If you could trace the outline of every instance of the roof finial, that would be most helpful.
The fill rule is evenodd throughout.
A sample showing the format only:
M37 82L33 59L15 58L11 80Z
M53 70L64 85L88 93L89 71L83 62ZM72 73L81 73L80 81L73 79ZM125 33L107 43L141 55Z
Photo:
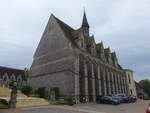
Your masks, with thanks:
M108 47L108 51L111 52L110 47L109 45Z
M83 7L84 9L84 14L85 12L85 7Z

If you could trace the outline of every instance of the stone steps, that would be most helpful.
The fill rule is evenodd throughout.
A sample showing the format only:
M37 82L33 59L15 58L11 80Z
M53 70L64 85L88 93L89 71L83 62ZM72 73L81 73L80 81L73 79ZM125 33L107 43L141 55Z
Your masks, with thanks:
M49 104L46 100L39 98L32 98L28 97L30 98L23 98L17 99L17 107L27 107L36 106L40 106L49 105Z
M17 107L25 107L38 106L49 105L49 101L48 103L45 99L39 98L28 97L20 92L21 91L18 91L17 96ZM5 99L8 101L9 101L10 97L10 95L11 89L4 87L0 87L0 98Z
M10 97L11 89L4 87L0 87L0 97ZM27 96L23 94L19 91L17 93L18 98L19 97L27 97Z

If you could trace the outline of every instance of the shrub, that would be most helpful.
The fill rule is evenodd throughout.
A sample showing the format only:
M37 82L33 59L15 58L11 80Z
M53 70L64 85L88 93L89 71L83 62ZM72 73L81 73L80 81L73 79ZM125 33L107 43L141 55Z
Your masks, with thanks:
M4 99L0 99L0 104L8 105L8 102Z
M59 88L57 87L54 88L52 88L50 89L51 93L53 90L55 93L56 100L59 96Z
M59 88L54 88L53 89L55 92L56 99L57 98L59 97Z
M45 87L40 87L42 88L37 88L39 89L35 90L35 94L38 94L40 98L44 98L45 96Z
M32 93L31 92L30 97L34 97L39 98L39 95L34 93Z
M67 101L69 105L74 105L74 98L72 96L68 96L65 100Z
M10 88L13 87L13 81L11 81L10 83L9 81L9 86Z
M33 89L30 85L25 85L21 88L21 92L26 95L29 96Z
M0 99L0 109L8 108L8 104L9 105L7 101L4 99Z
M54 102L56 102L56 104L68 104L68 101L67 101L63 99L58 99Z

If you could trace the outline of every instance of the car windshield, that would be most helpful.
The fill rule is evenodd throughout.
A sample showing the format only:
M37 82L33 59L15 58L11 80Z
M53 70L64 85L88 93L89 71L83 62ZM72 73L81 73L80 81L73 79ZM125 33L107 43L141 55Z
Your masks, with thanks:
M117 95L120 97L124 97L124 95Z
M105 98L110 99L111 99L113 98L109 96L105 96Z
M118 99L122 97L116 96L112 96L113 99Z
M114 95L112 95L112 97L117 98L120 96Z

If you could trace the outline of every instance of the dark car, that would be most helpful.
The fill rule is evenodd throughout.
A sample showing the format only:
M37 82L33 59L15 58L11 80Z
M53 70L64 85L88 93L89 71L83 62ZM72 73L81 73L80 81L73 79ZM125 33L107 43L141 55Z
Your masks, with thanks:
M121 103L117 100L115 99L114 99L110 96L102 96L98 99L98 103L102 103L109 104L117 105Z
M118 96L122 98L122 102L125 103L129 103L130 102L129 97L127 94L115 94Z
M137 101L137 97L133 95L128 95L129 101L130 102L136 102Z
M146 100L150 100L150 97L146 96L145 95L143 99Z
M112 96L112 98L117 100L121 103L125 102L124 101L123 98L115 94L112 94L111 98Z
M96 101L99 102L99 101L102 96L103 95L99 95L97 96L96 97Z

